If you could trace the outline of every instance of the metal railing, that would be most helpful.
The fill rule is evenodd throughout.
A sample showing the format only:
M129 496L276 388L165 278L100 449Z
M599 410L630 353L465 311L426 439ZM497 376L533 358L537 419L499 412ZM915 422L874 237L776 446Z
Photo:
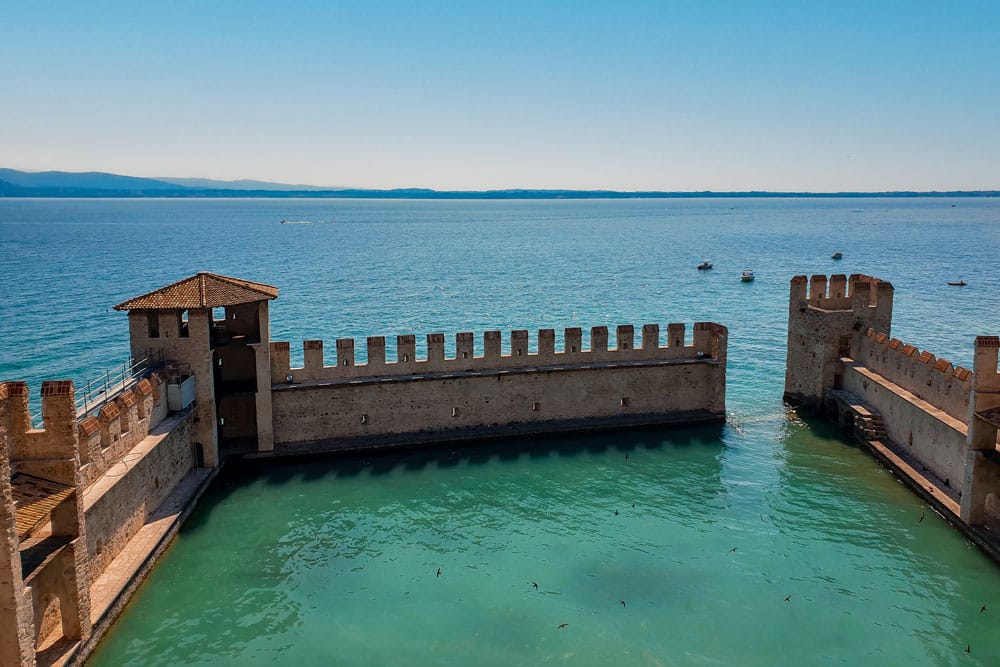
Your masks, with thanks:
M138 383L145 376L156 369L148 357L143 359L124 363L119 367L105 371L104 375L89 381L77 391L75 401L78 419L82 419L99 410L102 405L115 398ZM43 416L41 410L31 415L32 428L43 428Z

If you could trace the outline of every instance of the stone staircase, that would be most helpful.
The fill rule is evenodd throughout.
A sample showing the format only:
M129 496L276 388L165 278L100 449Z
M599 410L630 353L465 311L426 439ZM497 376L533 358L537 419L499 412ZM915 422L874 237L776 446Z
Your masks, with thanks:
M828 389L825 395L829 406L828 412L839 416L838 420L843 427L851 427L855 438L869 443L874 442L888 442L888 434L881 414L852 392L841 389Z
M856 417L855 418L855 428L859 435L869 442L876 441L885 442L888 438L886 430L881 414L872 412L867 408L860 406L855 406Z

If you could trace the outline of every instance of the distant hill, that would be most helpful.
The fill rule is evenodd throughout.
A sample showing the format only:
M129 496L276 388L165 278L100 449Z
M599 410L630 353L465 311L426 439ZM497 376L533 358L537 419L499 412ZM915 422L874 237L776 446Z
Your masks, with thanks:
M0 168L0 180L22 188L90 189L107 190L168 190L177 189L177 185L163 181L99 172L78 173L57 171L35 172L24 172L10 169Z
M207 179L158 178L140 178L100 172L79 173L52 171L34 173L0 168L0 197L111 197L126 198L149 197L201 197L320 198L435 199L537 199L720 198L830 197L998 197L1000 191L898 192L850 192L828 193L788 192L715 192L709 191L687 192L544 189L517 189L474 191L442 191L420 188L404 188L387 190L290 185L252 180L218 181Z
M207 189L254 190L299 191L330 191L346 189L338 186L319 186L299 184L286 184L245 179L227 181L199 178L189 178L157 177L156 180L175 185L188 188Z

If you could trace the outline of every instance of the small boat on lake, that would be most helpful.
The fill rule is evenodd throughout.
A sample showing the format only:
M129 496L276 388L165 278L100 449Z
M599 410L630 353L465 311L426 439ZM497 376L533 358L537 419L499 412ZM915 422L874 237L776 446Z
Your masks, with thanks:
M713 264L707 260L705 260L700 264L698 265L697 269L700 270L709 270L713 268Z
M839 260L843 258L843 253L839 251L834 253L831 257L831 259L835 260Z
M755 280L754 272L750 269L745 269L742 273L740 278L742 282L751 282Z
M957 286L961 287L966 285L968 284L963 281L953 282L946 283L950 286Z

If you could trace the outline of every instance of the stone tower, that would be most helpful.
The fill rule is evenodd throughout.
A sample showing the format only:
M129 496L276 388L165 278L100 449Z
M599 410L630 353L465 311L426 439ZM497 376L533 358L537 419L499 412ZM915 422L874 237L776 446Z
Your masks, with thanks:
M850 355L855 337L871 328L888 335L891 327L893 296L893 286L888 282L860 274L853 274L848 278L842 274L831 276L829 281L825 275L796 276L791 279L788 324L788 334L784 401L815 410L821 405L824 390L837 385L838 359Z
M240 451L268 451L273 449L268 302L278 296L278 289L272 286L205 272L118 304L114 309L128 311L132 358L136 360L147 358L163 367L174 408L187 407L188 397L193 395L197 438L202 458L200 465L211 468L219 464L221 446ZM194 391L190 392L191 377L194 383Z

